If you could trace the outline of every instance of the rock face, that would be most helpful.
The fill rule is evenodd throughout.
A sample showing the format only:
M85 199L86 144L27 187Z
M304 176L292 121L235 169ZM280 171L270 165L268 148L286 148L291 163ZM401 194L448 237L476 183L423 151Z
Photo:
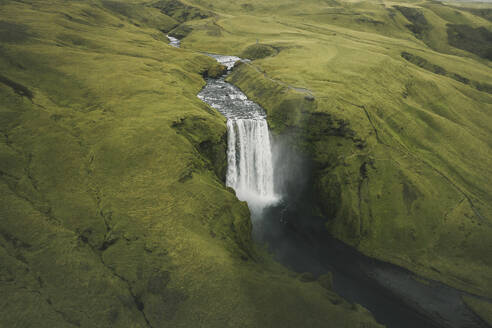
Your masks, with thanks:
M265 327L325 327L328 321L339 327L380 327L369 314L355 311L352 306L315 282L302 282L255 247L251 240L251 225L248 208L224 185L226 134L225 119L195 97L205 83L200 72L216 69L213 58L168 46L165 36L157 29L165 25L172 29L173 19L158 10L138 1L126 6L115 2L6 1L0 3L0 72L0 280L0 327ZM175 19L182 19L189 7L174 4L166 7Z

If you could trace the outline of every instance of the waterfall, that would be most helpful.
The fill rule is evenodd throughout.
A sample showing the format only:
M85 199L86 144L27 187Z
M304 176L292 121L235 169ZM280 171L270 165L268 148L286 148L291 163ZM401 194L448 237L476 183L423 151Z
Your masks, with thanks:
M228 168L226 178L226 185L232 187L236 192L239 199L246 201L252 210L256 209L260 210L266 206L276 202L278 198L274 191L274 180L270 136L267 123L264 118L229 118L227 122L228 138Z
M197 96L224 115L227 119L227 126L228 140L226 185L234 189L238 198L247 202L252 214L261 214L264 208L279 201L280 197L275 194L273 163L270 136L265 111L257 104L250 100L236 87L226 82L224 76L217 79L207 79L207 83ZM230 70L238 60L247 61L237 57L208 54ZM253 215L258 218L262 215Z

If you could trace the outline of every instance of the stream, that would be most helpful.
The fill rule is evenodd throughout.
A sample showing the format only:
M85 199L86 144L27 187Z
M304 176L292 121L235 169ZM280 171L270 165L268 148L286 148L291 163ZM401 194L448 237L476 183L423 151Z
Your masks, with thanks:
M366 257L354 249L329 236L324 227L322 219L309 217L300 209L289 203L289 197L278 191L276 187L279 178L275 174L274 140L269 132L265 111L257 104L249 100L246 95L236 87L224 80L227 74L217 79L207 78L207 84L198 95L200 99L214 108L227 118L228 144L226 185L234 189L239 199L247 202L251 212L253 227L253 237L257 243L266 244L276 260L295 272L311 272L315 277L328 272L333 273L333 290L349 302L361 304L370 311L378 322L389 328L490 328L464 304L461 298L465 293L438 282L418 277L406 269L387 263ZM230 70L239 57L208 54ZM309 222L309 234L291 222L300 222ZM169 37L172 46L179 47L179 40Z

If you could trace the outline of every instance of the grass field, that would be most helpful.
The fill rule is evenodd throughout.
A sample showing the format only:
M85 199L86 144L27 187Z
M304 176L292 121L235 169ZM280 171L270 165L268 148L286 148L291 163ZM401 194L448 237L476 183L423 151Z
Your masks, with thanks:
M314 159L317 168L315 182L319 208L327 218L326 226L332 234L367 254L402 266L422 275L483 296L492 297L492 172L492 105L491 24L488 4L474 5L417 1L400 2L382 1L304 1L300 3L281 0L272 2L250 1L246 4L223 1L189 1L190 4L216 10L218 16L188 24L193 30L183 41L184 48L241 55L257 42L278 52L238 68L230 80L267 109L271 126L277 134L296 134L301 147Z
M306 282L277 264L252 244L249 211L221 181L225 164L225 119L195 97L205 82L201 75L215 65L213 60L196 52L203 51L259 58L236 69L230 79L267 110L274 134L293 133L299 145L316 163L317 212L327 217L327 228L336 237L358 248L361 252L400 265L422 275L483 296L492 297L492 111L490 45L488 37L492 27L486 5L441 4L434 2L284 0L231 2L223 0L151 1L86 1L0 0L0 294L0 325L11 327L303 327L325 327L328 321L335 327L377 327L370 314L344 301L316 281ZM184 38L180 50L167 45L167 32ZM471 301L484 314L490 306ZM473 40L465 45L456 41L463 37Z
M255 248L251 240L251 226L248 209L220 179L225 167L225 119L200 101L196 95L204 84L202 73L217 64L211 58L167 45L166 33L182 21L207 15L205 11L164 1L157 4L125 1L0 1L0 294L0 327L298 327L304 325L323 327L328 320L340 327L378 327L370 314L346 302L316 281L304 282Z

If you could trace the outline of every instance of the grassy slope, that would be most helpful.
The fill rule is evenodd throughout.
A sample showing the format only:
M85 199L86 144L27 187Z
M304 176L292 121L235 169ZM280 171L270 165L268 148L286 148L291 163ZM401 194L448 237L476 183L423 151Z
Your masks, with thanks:
M223 1L188 1L223 13L220 17L195 23L194 30L183 42L184 47L221 53L240 54L257 40L280 50L278 55L261 59L237 69L231 79L251 97L267 108L271 125L277 133L298 133L317 164L319 204L328 218L327 227L336 236L367 254L404 266L420 274L481 295L492 297L492 117L492 95L448 76L440 75L406 61L400 54L406 51L455 74L480 83L491 84L492 67L490 62L462 49L454 48L447 43L446 24L466 24L491 30L492 23L469 12L429 2L361 2L309 1L297 2L282 0L270 2L250 1L245 5ZM426 29L419 40L408 27L411 23L394 6L414 7L427 19ZM210 34L212 28L220 30Z
M463 299L468 306L486 322L490 325L492 325L492 303L476 298L470 297L464 297Z
M0 327L274 327L325 326L327 321L338 327L377 327L369 314L348 304L316 282L304 282L252 248L248 210L217 177L223 170L225 151L225 126L223 118L195 97L204 83L200 74L214 63L210 58L168 46L164 35L156 29L171 29L176 21L137 1L126 7L95 1L0 1L0 99L0 295Z

